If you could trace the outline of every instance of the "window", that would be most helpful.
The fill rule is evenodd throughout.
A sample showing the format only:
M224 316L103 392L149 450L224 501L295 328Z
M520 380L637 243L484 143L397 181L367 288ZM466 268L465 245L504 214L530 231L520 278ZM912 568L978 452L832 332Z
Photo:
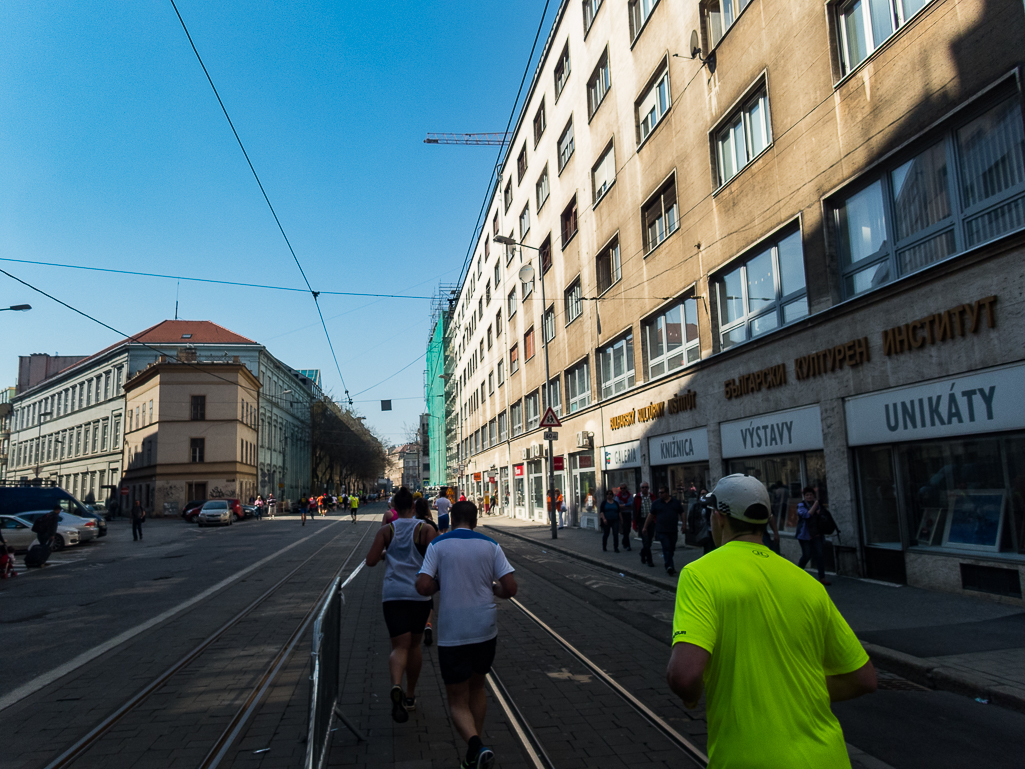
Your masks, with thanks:
M534 279L532 278L530 282L520 282L521 289L521 293L524 301L532 293L534 286Z
M589 118L593 116L604 99L611 85L608 48L606 47L587 83L588 111Z
M507 214L513 202L512 185L512 180L510 179L505 188L504 195L504 209Z
M562 249L564 249L577 233L578 229L576 196L574 196L562 214L561 219Z
M525 142L517 158L517 184L521 184L524 176L525 176L527 168L527 147Z
M524 356L526 362L533 358L535 353L534 334L534 330L532 326L524 333Z
M496 261L494 269L494 286L497 292L500 282L500 261Z
M493 343L493 335L492 326L488 326L486 333L487 347L490 351Z
M549 234L542 243L539 249L539 257L542 274L546 273L552 264L552 250L551 237Z
M695 298L688 298L672 306L642 324L642 335L644 347L644 354L647 364L647 380L651 380L695 362L700 359L700 354L697 319L697 303Z
M527 204L522 211L519 218L520 240L522 241L524 237L530 228L530 223L529 204Z
M536 146L543 134L546 127L546 122L545 103L543 97L541 103L533 119L533 126L535 146Z
M102 420L101 433L101 451L108 451L108 420Z
M759 248L753 256L745 259L744 263L715 280L718 302L720 345L724 349L766 333L807 315L808 311L801 237L800 231L792 231L787 235Z
M201 463L205 462L205 439L201 438L192 438L190 441L190 454L192 463Z
M205 416L206 396L202 395L191 396L191 420L196 421L204 421L206 417Z
M495 390L495 382L494 371L488 373L488 387L489 395L493 395Z
M497 383L500 388L503 385L505 377L504 374L504 359L500 359L497 364L496 372L497 374Z
M573 154L574 150L574 135L572 118L570 119L559 139L558 145L559 159L559 172L561 173Z
M582 300L580 279L579 278L564 292L564 308L566 320L566 326L582 314Z
M943 135L929 147L884 169L871 183L840 201L833 211L846 298L857 295L1011 231L1025 227L1025 162L1021 113L1016 98L1003 102Z
M545 312L543 316L543 338L545 343L550 342L555 336L555 314L554 303Z
M484 259L487 260L490 255L490 237L486 236L485 240L484 249Z
M510 349L510 374L513 374L517 372L519 368L518 355L518 349L517 345L513 345Z
M486 284L485 295L485 304L489 304L491 300L491 282L489 279Z
M844 74L848 73L880 46L926 4L929 0L855 0L840 6L838 17L838 28L841 58Z
M636 104L638 140L639 145L645 141L655 127L662 119L667 112L671 105L668 66L663 62L661 74L657 74L654 82L641 96Z
M499 215L497 211L496 212L493 219L493 235L499 235Z
M512 436L515 437L523 433L523 409L522 402L518 401L510 407L512 430Z
M613 142L610 142L593 168L591 172L593 195L591 201L595 204L603 198L616 179L615 156Z
M660 244L679 227L678 205L675 192L675 174L663 186L649 201L642 210L642 220L644 228L644 244L646 253L651 251Z
M595 17L602 4L603 0L583 0L583 16L585 33L588 31L593 23Z
M639 35L657 3L659 0L632 0L628 3L631 39L635 39Z
M515 247L510 245L505 245L506 259L506 263L507 265L511 262L515 255L516 251ZM510 240L514 238L514 232L510 231L509 236Z
M561 402L561 390L560 381L557 376L555 379L551 380L547 387L542 387L545 406L550 406L558 417L562 415Z
M488 427L489 439L489 445L493 446L497 445L497 419L492 419L489 423Z
M762 89L729 118L725 127L716 133L716 148L719 184L721 186L738 174L743 168L768 147L772 140L768 111L767 92Z
M598 359L598 365L601 384L601 400L623 392L635 385L633 346L633 338L632 333L619 341L599 350Z
M744 9L750 4L751 0L707 0L702 7L706 21L706 29L710 47L714 47L736 20Z
M567 43L554 69L555 97L557 101L562 92L571 71L569 52Z
M590 405L591 401L591 396L588 361L586 359L566 372L566 378L569 413L573 413Z
M502 325L502 312L500 309L496 314L495 326L495 330L496 336L501 335L503 326Z
M620 248L617 236L596 256L596 265L597 287L599 294L603 293L621 279Z
M505 442L508 438L508 418L506 412L502 411L497 418L498 442Z
M539 396L539 392L535 391L524 398L524 404L526 415L526 430L532 430L537 429L540 423Z
M511 319L516 314L517 308L517 301L516 290L514 287L508 295L507 302L508 314Z
M548 198L550 193L550 188L548 166L546 164L539 179L536 184L536 205L539 212Z

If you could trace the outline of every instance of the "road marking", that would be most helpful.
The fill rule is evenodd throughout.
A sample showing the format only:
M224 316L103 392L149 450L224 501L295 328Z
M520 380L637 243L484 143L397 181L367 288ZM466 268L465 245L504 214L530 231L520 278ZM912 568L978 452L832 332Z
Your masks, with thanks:
M138 635L191 607L293 548L323 533L323 529L285 547L239 571L193 597L130 629L92 648L54 669L35 678L0 698L0 712L9 707Z

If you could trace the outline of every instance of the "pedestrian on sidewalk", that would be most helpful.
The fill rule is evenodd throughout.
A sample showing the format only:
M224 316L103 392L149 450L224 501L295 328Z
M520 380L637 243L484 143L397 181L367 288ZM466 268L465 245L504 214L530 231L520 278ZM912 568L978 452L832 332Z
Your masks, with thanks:
M359 497L356 495L352 495L350 498L350 512L353 525L357 522L358 509L359 505Z
M606 498L599 508L599 518L602 530L602 550L607 552L607 543L611 531L614 551L619 552L618 542L620 519L620 506L616 499L614 491L610 489L606 493Z
M678 584L673 625L673 645L667 672L667 683L689 709L696 707L704 690L708 730L709 769L732 766L785 766L789 769L818 769L822 767L850 767L842 729L829 704L876 691L876 672L865 651L825 591L810 576L764 546L761 539L770 514L769 494L757 478L736 474L721 479L707 499L712 509L712 528L717 550L685 566Z
M414 517L413 498L406 486L395 493L395 503L398 516L393 522L379 529L366 558L366 565L371 568L384 559L386 567L382 591L382 604L392 648L389 658L389 665L392 687L390 693L393 720L399 723L408 721L410 711L415 710L415 690L422 667L421 642L425 626L433 606L432 599L419 594L416 586L417 576L424 560L416 543L421 542L425 548L436 535L433 529ZM406 681L405 690L402 685L404 674Z
M652 510L652 503L658 498L650 492L648 483L642 483L638 494L634 495L633 504L633 527L642 538L641 563L653 566L651 548L654 532L646 526L646 522Z
M564 497L560 489L555 489L556 499L556 507L558 518L558 529L564 529L567 525L567 509Z
M820 518L821 507L815 488L809 486L803 489L803 501L798 503L797 510L799 520L796 535L802 551L798 566L803 570L810 560L818 573L818 578L821 583L827 586L831 584L825 577L824 557L823 557L825 538L821 533L818 525Z
M495 656L497 641L497 609L495 598L512 598L518 592L514 572L498 542L474 531L479 511L472 503L460 502L451 508L453 531L439 537L428 547L416 586L421 595L431 596L441 589L438 620L438 662L447 693L452 720L461 737L467 742L467 753L460 769L492 769L495 758L493 751L484 745L481 738L487 706L485 678L490 671Z
M254 505L256 510L255 515L257 520L262 520L262 516L264 508L265 503L263 499L262 495L257 495Z
M630 538L630 531L633 513L632 504L632 496L629 491L627 484L623 484L620 488L615 500L619 506L620 512L620 525L622 536L622 543L625 550L631 551Z
M138 541L143 539L142 525L146 517L146 512L139 500L135 500L131 509L130 514L133 536L133 541Z
M274 496L273 492L270 492L267 501L267 508L269 517L273 519L275 517L277 501Z
M299 499L299 506L301 518L301 525L305 527L308 512L309 502L309 498L303 493L301 493Z
M662 485L659 490L659 497L651 506L651 511L644 524L644 531L646 535L652 529L662 548L665 569L668 575L672 576L676 574L674 559L675 550L678 540L678 533L683 520L683 508L681 502L671 495L668 486ZM650 551L648 563L652 565Z

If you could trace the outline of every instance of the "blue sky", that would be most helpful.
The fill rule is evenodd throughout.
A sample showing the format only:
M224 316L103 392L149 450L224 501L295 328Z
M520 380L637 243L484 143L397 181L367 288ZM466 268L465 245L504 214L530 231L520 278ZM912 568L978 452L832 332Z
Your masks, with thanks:
M316 290L432 295L440 282L456 283L497 153L494 147L430 146L422 143L427 131L491 132L504 129L545 2L515 3L426 2L376 3L175 0L311 283ZM83 4L6 0L0 7L5 43L0 49L0 257L298 287L304 284L168 0L102 0ZM395 442L423 409L422 363L357 396L424 353L429 328L429 302L324 296L320 299L347 386L370 425ZM342 388L309 294L181 282L178 317L210 320L267 345L274 355L296 368L321 368L326 389L341 398ZM129 334L174 316L176 282L0 261L0 267ZM39 352L88 355L118 337L0 274L0 307L30 302L33 311L0 313L0 385L15 384L18 355ZM551 2L539 52L559 3ZM393 398L394 412L380 412L378 399Z

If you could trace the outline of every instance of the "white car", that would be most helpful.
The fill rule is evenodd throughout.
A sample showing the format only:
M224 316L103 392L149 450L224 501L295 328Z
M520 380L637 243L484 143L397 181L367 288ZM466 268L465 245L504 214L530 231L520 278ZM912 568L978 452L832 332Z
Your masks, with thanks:
M235 517L227 500L211 500L203 504L197 517L197 523L199 527L210 525L232 525Z
M59 515L59 526L64 525L76 528L79 535L79 541L84 543L96 539L99 535L99 528L96 519L82 517L63 512ZM40 517L45 515L50 511L32 511L18 514L18 517L33 523Z
M6 544L16 551L27 551L34 542L38 540L36 533L32 531L32 521L27 520L21 516L5 515L0 515L0 531ZM60 550L67 546L76 545L80 540L78 527L59 521L57 533L54 540L53 550Z

